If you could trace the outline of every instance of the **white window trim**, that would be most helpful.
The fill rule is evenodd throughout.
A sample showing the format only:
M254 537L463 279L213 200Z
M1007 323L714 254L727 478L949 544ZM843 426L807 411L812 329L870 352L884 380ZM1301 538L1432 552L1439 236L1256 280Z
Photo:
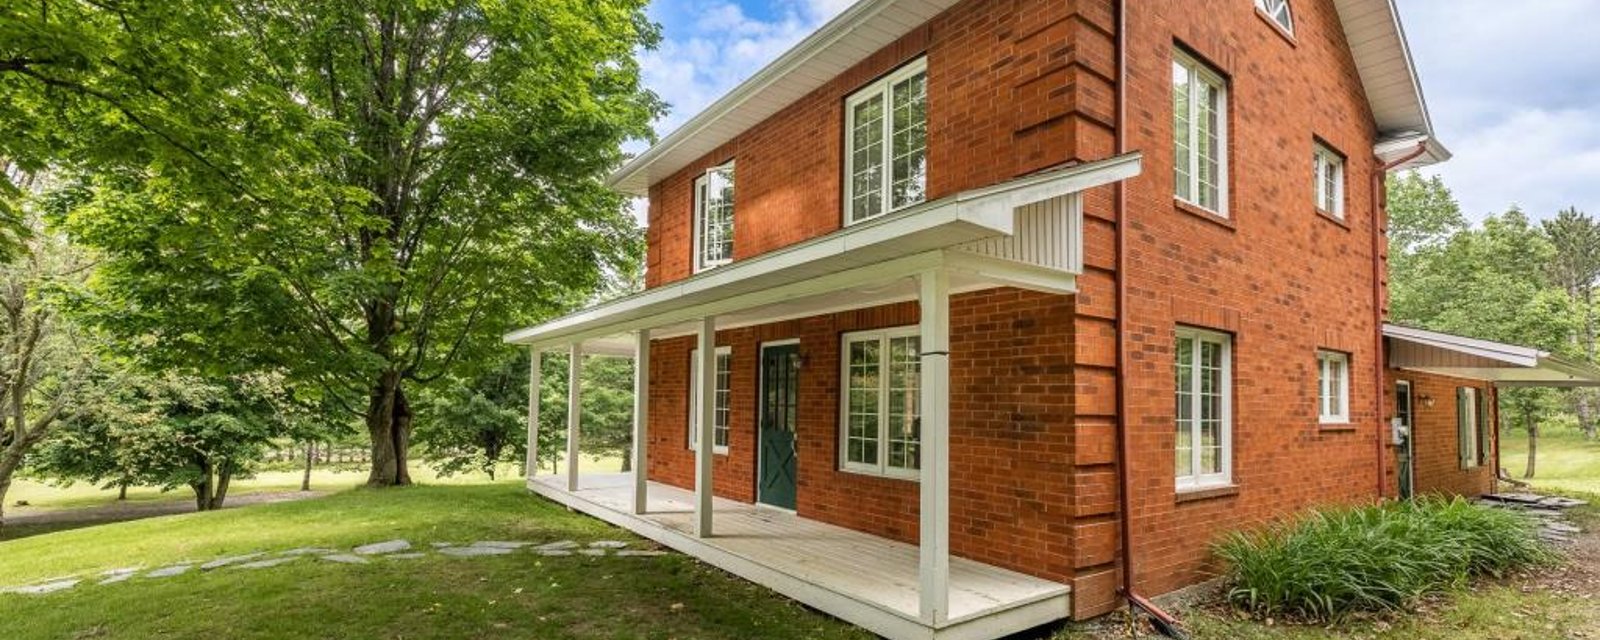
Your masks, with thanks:
M731 160L726 163L708 168L692 183L693 199L693 260L694 272L697 273L731 263L731 257L713 261L704 260L704 245L705 203L701 188L709 179L711 173L726 170L735 170L735 161ZM737 208L735 207L733 217L737 217ZM737 188L735 184L735 199L737 199ZM737 180L736 170L733 179ZM730 228L734 221L730 220Z
M1326 145L1319 142L1314 145L1314 189L1315 205L1318 210L1340 220L1345 219L1345 160L1343 156ZM1330 199L1326 189L1328 182L1325 176L1329 170L1333 172L1334 192L1331 196L1333 207L1329 208L1325 205Z
M1319 389L1317 394L1319 419L1321 424L1347 424L1351 421L1349 415L1350 377L1350 359L1347 353L1328 350L1318 350L1317 355ZM1331 396L1327 388L1333 379L1330 375L1335 362L1343 366L1339 368L1340 375L1338 380L1340 387L1338 397L1340 412L1330 412L1324 398Z
M844 106L843 147L844 151L843 196L841 211L844 225L848 226L881 218L893 212L914 206L922 201L907 203L897 208L893 206L892 186L893 156L893 127L891 86L928 70L926 57L922 57L907 64L890 74L858 90L846 98ZM857 220L852 219L854 160L853 148L854 106L881 94L884 100L883 135L883 160L880 195L882 207L877 215Z
M1233 336L1225 333L1189 327L1178 327L1175 332L1174 345L1177 339L1185 337L1220 343L1222 348L1221 387L1221 458L1219 472L1210 474L1199 474L1202 438L1198 424L1200 417L1200 375L1192 375L1191 401L1195 403L1191 412L1192 447L1190 452L1193 457L1191 468L1197 472L1187 476L1175 476L1176 490L1180 493L1228 486L1232 484L1232 355ZM1196 363L1200 355L1198 347L1195 352ZM1172 357L1177 358L1175 345Z
M1229 216L1229 120L1230 88L1226 79L1208 64L1180 49L1173 48L1173 61L1189 70L1193 76L1217 86L1219 90L1218 119L1218 154L1217 207L1211 208L1198 202L1200 188L1199 155L1195 141L1199 139L1198 101L1191 97L1188 103L1190 109L1189 118L1192 162L1188 168L1191 198L1185 198L1174 193L1174 197L1190 205L1216 214L1225 218ZM1174 172L1179 159L1174 155ZM1169 79L1169 91L1176 91L1171 85ZM1173 131L1174 142L1177 132ZM1176 101L1169 99L1169 104Z
M840 369L839 386L839 400L838 457L840 469L847 472L914 481L920 481L920 470L888 466L889 447L888 436L888 395L886 386L888 377L884 370L887 366L888 340L892 338L920 336L919 326L911 326L843 333L840 339L839 362ZM862 341L868 338L875 338L880 341L880 352L886 359L880 363L880 380L878 434L878 462L874 464L859 463L850 461L848 455L849 421L849 344L854 341Z
M689 409L687 435L687 446L690 451L697 451L697 421L699 414L698 408L700 379L699 372L698 347L690 351L690 365L689 399L688 403ZM720 346L715 349L715 355L719 357L725 355L729 356L730 413L728 429L730 445L731 441L732 424L731 407L732 346ZM713 453L719 455L727 455L729 451L729 445L713 445ZM713 431L713 443L716 435Z
M1294 22L1290 0L1255 0L1255 6L1260 10L1277 26L1281 28L1290 35L1294 35ZM1278 13L1273 10L1274 4L1281 9L1283 21L1279 21Z

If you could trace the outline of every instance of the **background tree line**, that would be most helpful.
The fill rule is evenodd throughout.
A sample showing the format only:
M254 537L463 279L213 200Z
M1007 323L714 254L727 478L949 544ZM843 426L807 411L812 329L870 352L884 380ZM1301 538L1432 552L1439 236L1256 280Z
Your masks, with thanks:
M1410 173L1390 178L1388 187L1391 320L1400 324L1533 347L1578 360L1596 361L1596 283L1600 278L1600 222L1573 207L1537 222L1515 206L1500 214L1486 216L1478 226L1470 224L1441 178ZM1524 477L1535 476L1537 444L1541 429L1549 425L1571 425L1591 440L1596 438L1600 399L1592 389L1506 388L1500 392L1501 426L1519 428L1527 433L1530 445Z

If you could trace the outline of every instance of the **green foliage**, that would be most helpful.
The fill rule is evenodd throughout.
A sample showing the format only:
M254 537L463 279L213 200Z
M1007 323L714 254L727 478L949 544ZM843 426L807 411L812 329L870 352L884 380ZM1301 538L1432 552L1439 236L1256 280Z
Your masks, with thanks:
M1421 595L1459 586L1474 576L1500 576L1509 571L1550 561L1553 554L1539 541L1533 523L1516 513L1477 506L1460 499L1427 498L1376 505L1313 510L1301 519L1253 533L1234 532L1217 545L1217 554L1227 565L1232 586L1227 595L1235 605L1261 615L1276 616L1288 615L1313 620L1329 620L1360 611L1401 609Z
M423 393L415 442L424 448L429 463L444 477L470 471L484 471L492 479L499 463L524 463L526 452L526 415L529 359L511 351L497 360L499 366L467 379L450 378Z

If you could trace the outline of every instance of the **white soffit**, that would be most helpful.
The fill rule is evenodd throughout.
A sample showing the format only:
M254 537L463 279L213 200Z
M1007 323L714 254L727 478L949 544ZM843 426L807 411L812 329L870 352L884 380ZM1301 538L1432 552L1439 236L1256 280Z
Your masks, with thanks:
M960 1L958 0L860 0L611 175L607 183L616 190L639 196L647 195L649 186L710 152L808 94Z
M1381 139L1377 152L1386 162L1408 155L1422 143L1426 152L1396 168L1411 168L1448 160L1451 154L1437 139L1427 108L1419 78L1393 0L1336 0L1336 6ZM1391 153L1385 158L1382 148L1404 147L1403 151Z

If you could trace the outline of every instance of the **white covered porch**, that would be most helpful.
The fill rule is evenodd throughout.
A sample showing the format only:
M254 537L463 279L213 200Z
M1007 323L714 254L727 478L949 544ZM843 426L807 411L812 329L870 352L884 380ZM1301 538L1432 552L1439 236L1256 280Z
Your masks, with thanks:
M957 557L950 559L948 583L949 613L943 624L934 630L920 616L918 547L801 517L788 512L720 498L713 501L717 535L702 538L695 534L695 493L655 482L646 482L647 506L640 515L633 509L633 473L581 475L577 491L567 491L564 477L544 476L529 480L530 490L579 511L621 527L888 638L992 638L1060 619L1070 606L1068 586Z
M505 341L529 346L534 362L530 389L538 389L542 352L569 353L566 469L562 476L532 478L528 486L537 493L650 538L889 638L996 638L1070 615L1068 586L952 556L950 545L949 389L950 295L1005 286L1059 294L1073 294L1082 265L1083 191L1138 174L1138 154L1060 169L928 202L783 249L746 259L507 335ZM918 544L908 545L793 515L718 498L713 494L716 331L908 301L918 302L918 417L920 424ZM695 446L692 492L648 481L643 475L585 476L580 467L580 376L585 354L633 358L635 362L633 468L649 470L650 356L652 339L695 335L699 394L690 434ZM530 393L528 468L537 469L538 393Z

